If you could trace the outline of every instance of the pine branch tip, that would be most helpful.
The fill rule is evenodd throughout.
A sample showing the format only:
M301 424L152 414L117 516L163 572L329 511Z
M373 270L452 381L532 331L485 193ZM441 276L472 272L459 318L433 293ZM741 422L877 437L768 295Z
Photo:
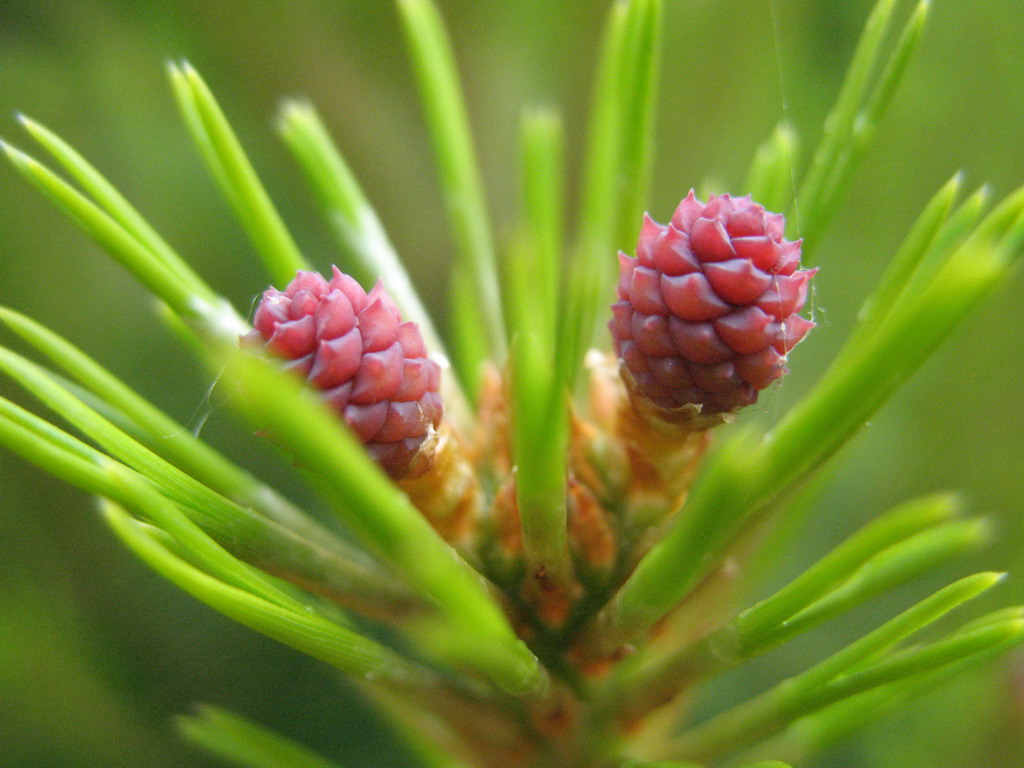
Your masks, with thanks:
M380 329L432 325L373 209L311 100L289 95L274 104L273 128L311 183L343 249L362 263L352 282L397 281L395 315L358 323L360 336L329 354L320 347L346 337L361 309L319 310L329 295L298 286L286 312L268 299L248 323L161 249L134 212L90 188L92 168L71 154L60 139L19 111L14 118L49 152L38 156L85 189L82 193L34 158L0 139L9 161L147 285L161 310L221 343L223 377L255 428L278 444L365 548L360 553L409 589L408 601L437 620L421 632L420 613L385 619L410 636L397 652L442 672L445 685L409 708L434 709L458 732L497 722L522 742L539 723L536 742L584 744L596 727L626 725L600 709L617 684L652 700L637 722L672 699L658 697L676 676L644 690L631 675L663 660L640 655L685 634L688 669L672 695L685 699L691 686L939 566L944 567L993 538L990 518L963 514L963 498L955 491L914 498L875 517L784 589L742 612L731 581L738 574L758 589L747 538L778 509L819 469L1004 274L1024 244L1024 186L984 217L987 183L958 204L967 173L960 167L930 200L863 313L882 307L864 339L855 336L816 389L770 429L748 422L715 444L705 425L723 423L787 370L790 350L814 324L800 315L812 270L799 270L803 239L786 241L783 212L800 205L809 245L817 241L906 69L932 0L876 0L824 134L838 137L797 189L798 133L786 116L760 144L747 178L753 200L719 196L738 210L696 216L683 204L654 242L648 230L662 227L646 212L636 258L612 311L615 353L589 353L598 310L607 315L615 250L626 249L645 206L663 0L612 0L591 128L599 140L585 150L579 205L563 210L575 188L561 110L549 103L527 104L519 112L525 204L510 259L528 265L499 283L488 208L441 0L395 0L439 161L440 181L457 247L456 270L470 276L453 292L462 376L511 354L508 366L481 376L478 417L425 427L426 437L405 430L427 415L418 387L445 366L432 345L414 355ZM160 486L159 474L102 445L98 450L42 420L32 422L0 404L0 442L35 441L52 474L86 477L108 523L153 568L261 621L248 624L321 660L365 670L395 648L360 645L361 660L270 621L294 619L264 599L258 562L251 582L225 580L138 499L196 512ZM166 60L171 88L190 135L277 285L311 274L207 83L187 58ZM892 620L889 638L822 685L905 672L919 647L900 644L913 633L1007 578L1005 572L982 571L953 582ZM126 433L150 427L144 415L107 416L128 400L94 388L61 362L73 354L14 310L0 306L0 323L53 362L52 384ZM462 463L431 491L470 509L456 536L436 521L406 475L405 451L444 443ZM946 656L923 654L918 669L936 659L977 660L1024 637L1024 605L959 628L949 639L980 629ZM633 733L623 728L621 743L566 748L566 765L625 761ZM240 716L201 702L173 719L178 731L226 728ZM386 353L387 398L384 377L357 382L365 358ZM706 604L716 613L709 644L688 624ZM514 718L500 710L499 688L519 699ZM497 531L475 526L488 512L507 516ZM684 768L684 763L654 761L650 768ZM692 732L722 741L699 723ZM582 213L574 233L563 219ZM785 768L771 760L745 768ZM283 359L265 366L268 349ZM576 388L577 367L590 375ZM310 620L313 633L332 631Z
M283 133L290 128L290 124L299 120L311 120L316 118L316 108L308 97L293 96L282 98L278 104L276 126L278 131Z
M944 517L949 518L954 518L960 516L964 512L966 505L966 500L963 492L956 490L945 490L929 494L920 500L925 502L929 501L940 506L945 512Z
M28 156L14 145L4 138L0 137L0 148L7 156L12 163L19 164L19 160L22 158L28 159Z

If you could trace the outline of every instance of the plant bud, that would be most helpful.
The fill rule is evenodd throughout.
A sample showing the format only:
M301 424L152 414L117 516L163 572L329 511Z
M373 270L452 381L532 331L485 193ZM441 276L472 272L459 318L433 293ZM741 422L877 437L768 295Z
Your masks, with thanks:
M815 324L798 315L806 300L809 280L817 270L799 270L801 242L784 240L784 216L770 213L747 197L713 196L703 205L691 191L676 210L669 224L662 226L645 216L634 259L620 252L619 301L611 306L613 318L608 324L632 394L646 398L660 409L698 408L702 416L727 414L756 401L758 392L786 373L787 355Z
M443 411L439 391L440 367L429 359L418 327L413 322L403 322L397 307L380 280L369 294L352 278L334 267L331 281L312 271L300 271L283 292L271 287L263 295L253 319L254 329L242 339L245 344L263 346L271 355L286 360L285 367L301 375L337 411L374 458L392 477L403 477L417 454L440 423Z

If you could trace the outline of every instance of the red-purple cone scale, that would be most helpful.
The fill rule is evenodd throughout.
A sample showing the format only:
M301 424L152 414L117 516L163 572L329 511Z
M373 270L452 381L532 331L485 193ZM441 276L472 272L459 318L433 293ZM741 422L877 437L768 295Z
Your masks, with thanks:
M711 196L705 205L690 191L664 227L645 216L634 259L620 252L619 301L611 306L613 317L609 324L617 354L632 380L632 391L669 410L698 405L704 415L724 414L755 402L758 392L787 372L786 356L815 324L800 316L814 270L799 270L801 242L784 240L784 216L770 213L747 197Z
M414 456L440 422L443 410L439 390L440 367L429 359L418 327L413 322L402 322L398 308L380 281L368 294L353 278L333 267L333 277L329 282L316 272L300 271L283 292L271 287L263 295L254 317L254 330L245 336L244 343L264 346L271 355L288 361L285 367L302 375L344 419L374 458L392 475L400 478Z

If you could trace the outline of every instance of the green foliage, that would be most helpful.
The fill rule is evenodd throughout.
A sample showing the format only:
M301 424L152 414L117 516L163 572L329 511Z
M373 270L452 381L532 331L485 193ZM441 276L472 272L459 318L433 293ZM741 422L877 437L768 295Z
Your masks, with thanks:
M454 61L440 15L431 0L398 0L456 241L453 344L469 401L482 401L481 368L507 366L508 475L526 586L498 578L504 519L485 519L489 549L446 540L416 507L411 484L395 485L323 402L274 365L238 350L237 337L248 327L97 170L54 133L24 117L23 126L84 191L10 144L2 145L11 164L150 291L232 394L230 405L282 449L354 544L190 433L60 336L16 312L0 308L0 321L65 374L61 375L0 346L0 371L80 433L88 443L0 397L0 445L99 498L105 521L124 544L154 571L233 620L342 671L391 711L424 765L459 767L464 756L513 755L519 764L696 767L718 763L773 735L783 755L822 746L883 709L1024 641L1020 608L1000 610L916 646L906 642L1002 579L988 571L954 581L804 671L667 739L630 738L628 729L681 694L981 544L988 529L983 519L961 519L950 494L915 499L873 520L783 587L743 611L718 595L700 626L679 626L746 546L1009 273L1024 246L1024 187L985 214L984 189L957 205L962 178L953 177L926 205L860 313L860 323L817 385L766 434L749 424L718 442L690 489L656 500L621 490L610 456L638 451L634 444L577 449L578 415L593 406L576 393L582 361L612 289L615 248L628 248L644 207L653 155L654 107L662 30L660 0L620 0L613 5L600 58L571 249L565 250L565 138L558 112L529 110L522 118L522 219L501 271ZM809 247L817 243L888 108L921 36L929 3L919 3L886 53L897 2L878 0L795 200L791 200L799 144L791 126L782 124L756 154L745 184L768 207L794 206ZM364 278L380 274L436 352L444 348L372 206L312 106L289 101L278 127L310 184L337 239ZM192 138L275 284L307 265L208 87L189 64L170 66L171 84ZM306 749L226 711L206 707L178 724L184 737L223 759L254 768L331 765ZM612 532L631 545L615 553L600 584L575 580L569 528L590 504L607 506ZM445 401L463 430L475 427L464 394L450 382ZM573 498L572 484L588 469L597 477L593 500ZM658 505L671 506L649 531L628 527ZM496 469L478 491L497 507ZM592 669L623 662L603 681ZM747 768L787 768L782 762L759 762ZM556 621L544 611L569 605Z
M236 621L354 676L371 676L387 684L407 688L417 688L434 683L431 675L381 645L299 606L274 604L249 590L240 589L194 567L173 553L145 526L116 505L107 504L104 509L108 524L127 546L150 567L185 591Z
M601 315L615 276L615 262L607 257L615 248L629 247L643 206L651 157L656 69L655 64L660 47L660 0L620 0L612 6L597 76L579 204L579 225L570 262L566 294L567 307L559 322L557 363L562 377L572 389L585 350L591 345L597 318Z
M835 104L824 124L824 133L799 190L796 211L802 232L808 244L805 254L818 242L822 231L834 214L853 169L872 138L879 120L888 108L919 40L930 6L930 0L921 0L887 58L883 53L889 28L893 21L898 4L896 0L879 0L868 19Z
M309 267L275 208L217 102L201 77L186 61L178 65L170 64L168 68L172 86L182 115L207 165L263 261L269 277L276 283L285 283L292 278L297 270Z
M129 270L152 292L176 311L186 316L193 315L197 297L186 283L163 262L112 218L41 163L5 142L2 147L14 168L66 213L85 233Z
M795 168L798 148L796 135L786 123L780 123L771 136L759 147L749 170L745 188L751 196L769 210L776 211L788 210L792 202Z
M236 714L211 706L198 707L195 714L178 718L176 725L182 736L198 746L235 765L245 768L337 768L336 764L328 761L290 740Z
M486 331L490 355L500 360L506 345L495 254L484 193L477 166L470 130L453 57L441 17L431 0L398 0L438 164L438 170L463 269L472 276L481 302L475 325ZM475 378L476 370L470 370L466 377ZM482 363L483 359L470 361L476 366Z
M527 332L516 337L511 353L513 428L513 453L517 469L516 484L518 506L522 520L523 543L527 567L532 574L540 572L555 585L566 585L569 580L570 565L567 540L566 483L566 456L568 429L561 384L554 375L550 353L545 356L541 343L535 335Z

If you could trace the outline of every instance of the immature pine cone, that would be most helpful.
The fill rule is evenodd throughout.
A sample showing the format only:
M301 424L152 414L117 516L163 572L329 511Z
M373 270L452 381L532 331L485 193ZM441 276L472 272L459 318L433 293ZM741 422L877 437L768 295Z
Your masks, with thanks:
M608 323L633 396L643 396L665 410L698 405L702 415L724 414L755 402L759 391L787 372L786 355L815 324L798 315L806 300L808 282L816 270L799 270L801 242L783 240L784 216L767 212L748 197L712 196L704 206L691 191L674 212L670 224L661 226L645 215L635 259L620 253L619 301L612 305L613 319Z
M284 367L301 373L340 414L376 460L394 477L401 477L424 442L441 422L442 408L439 387L440 367L427 354L420 332L413 322L402 322L399 311L380 280L368 295L353 278L333 267L333 277L329 282L316 272L300 271L283 292L271 287L263 295L254 317L255 330L246 335L245 343L263 345L273 355L290 361Z

